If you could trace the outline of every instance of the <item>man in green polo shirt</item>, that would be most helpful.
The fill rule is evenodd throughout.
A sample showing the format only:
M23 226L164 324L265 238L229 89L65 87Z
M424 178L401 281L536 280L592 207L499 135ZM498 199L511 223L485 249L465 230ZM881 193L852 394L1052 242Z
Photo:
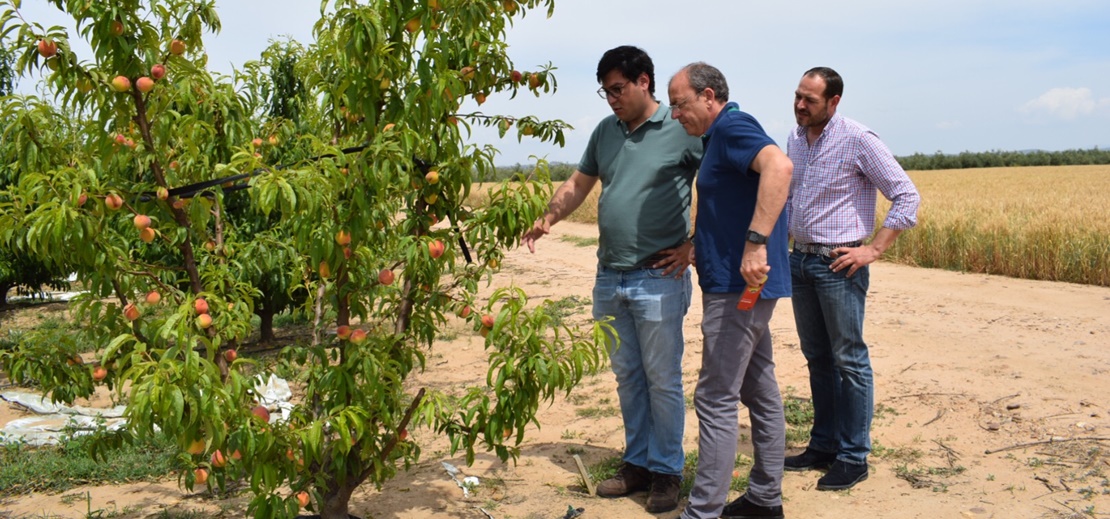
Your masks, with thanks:
M648 489L647 510L654 514L676 509L684 459L682 446L685 412L681 364L684 344L682 324L692 296L688 238L692 183L703 151L699 138L689 135L655 98L654 66L649 56L637 47L623 46L605 52L599 63L596 77L603 87L597 91L614 112L596 127L576 171L555 193L545 214L523 238L532 253L537 239L548 233L551 226L576 210L599 180L603 188L598 207L599 242L597 274L593 294L595 319L609 319L620 340L611 341L610 360L616 378L626 437L625 461L614 477L598 484L598 496L619 497Z

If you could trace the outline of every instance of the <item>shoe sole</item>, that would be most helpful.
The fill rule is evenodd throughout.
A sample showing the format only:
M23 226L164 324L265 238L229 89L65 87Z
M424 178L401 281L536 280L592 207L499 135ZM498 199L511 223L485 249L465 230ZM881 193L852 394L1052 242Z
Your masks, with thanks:
M784 470L794 472L801 472L811 470L827 470L832 467L832 462L823 462L799 467L784 466Z
M817 485L817 490L822 491L844 490L849 489L853 487L857 484L867 479L868 479L868 472L863 473L859 478L848 484L844 485L823 485L819 483Z

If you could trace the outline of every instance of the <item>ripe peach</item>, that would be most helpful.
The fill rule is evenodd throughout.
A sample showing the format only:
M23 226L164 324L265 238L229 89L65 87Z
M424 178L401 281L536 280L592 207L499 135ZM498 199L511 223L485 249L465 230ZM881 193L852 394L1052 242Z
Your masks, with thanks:
M475 67L470 66L466 66L459 70L464 81L469 81L473 79L476 71Z
M160 80L166 76L166 70L163 64L156 64L151 68L150 75L151 78L156 81Z
M382 131L384 132L388 132L389 131L395 127L395 124L391 123L389 123L384 126Z
M251 408L251 413L255 416L259 418L265 423L269 423L270 419L270 414L267 408L263 406L259 405Z
M337 328L336 332L338 338L346 340L351 336L352 332L351 328L347 325L342 325Z
M489 314L484 314L481 318L481 322L484 327L488 328L492 328L495 324L495 320L493 316Z
M207 314L209 310L209 306L207 302L204 298L197 298L194 302L194 308L197 314Z
M438 195L434 193L430 193L432 194L429 194L424 197L424 201L429 205L434 205L438 199Z
M105 196L105 203L108 208L113 211L118 210L122 207L123 203L122 198L118 195L113 193Z
M102 366L97 365L92 372L92 376L93 380L98 382L104 380L108 373L106 369Z
M405 25L405 29L410 33L415 33L420 29L421 23L420 19L418 17L409 20Z
M425 176L425 180L430 184L435 184L439 182L439 173L434 170L428 172Z
M205 443L203 439L196 439L189 443L186 449L186 452L191 455L198 455L203 453L205 449Z
M534 90L538 88L541 83L539 75L536 73L532 73L529 77L528 82L530 88Z
M468 305L464 305L457 313L458 316L465 319L466 318L470 315L471 311L471 307Z
M156 229L149 227L142 229L139 233L140 239L145 243L152 243L157 236Z
M117 37L120 36L124 33L124 28L123 23L117 20L113 20L110 25L110 31L112 35Z
M57 54L57 47L56 43L51 40L47 39L43 39L38 42L37 48L40 55L45 58L50 58Z
M395 277L393 271L388 269L383 269L379 272L378 279L381 284L386 286L391 285L394 281Z
M269 145L273 146L277 145L279 141L277 136L275 135L271 135L268 137L268 141Z
M113 89L117 92L126 92L131 88L131 84L130 80L126 77L121 75L122 76L117 76L111 81L111 85Z
M200 485L206 484L209 475L207 470L203 468L198 468L194 470L195 484Z
M355 329L357 330L352 331L350 337L350 341L355 344L360 344L365 343L368 337L366 331L359 329Z
M212 240L209 240L205 242L204 247L206 251L211 252L215 251L216 247L216 243Z
M321 261L318 268L319 275L323 278L329 278L331 273L330 271L330 267L327 261Z
M210 327L212 323L212 317L208 314L200 314L196 320L198 327L202 329L206 329Z
M513 70L510 75L510 80L511 78L512 83L520 83L523 78L523 74L517 70Z
M482 105L485 101L486 100L486 96L484 93L480 92L473 95L474 98L478 105Z
M115 142L119 145L123 145L126 143L127 139L126 135L120 134L116 134L114 138Z
M256 147L261 147L263 144L263 140L260 138L254 138L252 141L252 146L258 148Z
M171 54L178 56L182 55L186 50L186 44L180 40L175 39L171 42L170 49Z
M344 247L343 252L344 258L349 260L352 255L352 249L349 247Z
M88 196L86 193L81 193L78 198L77 203L78 207L82 206L87 202Z
M154 80L148 77L143 76L139 78L136 82L136 87L139 91L143 93L147 93L151 91L154 87Z
M399 438L401 441L405 441L408 437L408 433L407 429L402 429L399 434Z
M156 196L158 200L164 201L168 199L169 195L169 191L164 187L159 187L156 191Z
M337 232L335 239L338 245L342 246L346 246L351 242L351 238L350 233L345 230L341 230Z
M237 358L237 351L234 349L229 349L224 351L223 355L225 360L229 363L234 362Z
M305 491L301 491L296 494L296 498L301 508L305 507L309 504L310 498L309 494Z
M146 295L145 300L149 305L155 305L159 303L162 297L160 293L156 290L152 290Z
M215 468L221 468L225 467L227 463L227 459L224 455L220 450L216 450L211 454L210 461L211 465Z
M445 246L442 241L438 239L428 244L429 254L434 259L438 258L443 255L445 250Z
M136 228L140 230L150 227L151 221L149 217L145 215L139 214L134 216L133 223Z
M130 321L135 321L141 315L138 309L133 303L129 303L124 309L123 313L125 317Z
M512 15L517 11L517 3L513 0L503 0L503 6L507 14Z

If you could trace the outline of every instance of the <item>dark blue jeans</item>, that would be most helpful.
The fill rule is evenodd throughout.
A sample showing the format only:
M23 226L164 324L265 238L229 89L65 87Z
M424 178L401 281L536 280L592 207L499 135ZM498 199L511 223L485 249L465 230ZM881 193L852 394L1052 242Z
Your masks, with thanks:
M814 410L814 420L809 448L820 452L835 453L840 461L857 464L864 464L870 451L870 429L873 416L874 384L868 349L862 335L866 295L869 285L869 267L862 267L851 277L846 276L847 268L838 273L829 269L833 259L825 256L793 252L790 257L793 292L792 302L802 351L808 363Z

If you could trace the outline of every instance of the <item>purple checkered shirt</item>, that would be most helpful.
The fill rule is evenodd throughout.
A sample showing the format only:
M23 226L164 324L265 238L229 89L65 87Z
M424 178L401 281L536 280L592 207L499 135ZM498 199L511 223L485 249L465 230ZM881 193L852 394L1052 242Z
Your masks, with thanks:
M876 206L876 188L893 203L882 226L895 230L904 230L915 226L920 197L911 180L876 134L856 121L834 114L813 146L808 145L805 127L798 127L789 135L787 150L794 167L789 200L789 232L796 242L812 244L840 244L866 240L874 231Z

